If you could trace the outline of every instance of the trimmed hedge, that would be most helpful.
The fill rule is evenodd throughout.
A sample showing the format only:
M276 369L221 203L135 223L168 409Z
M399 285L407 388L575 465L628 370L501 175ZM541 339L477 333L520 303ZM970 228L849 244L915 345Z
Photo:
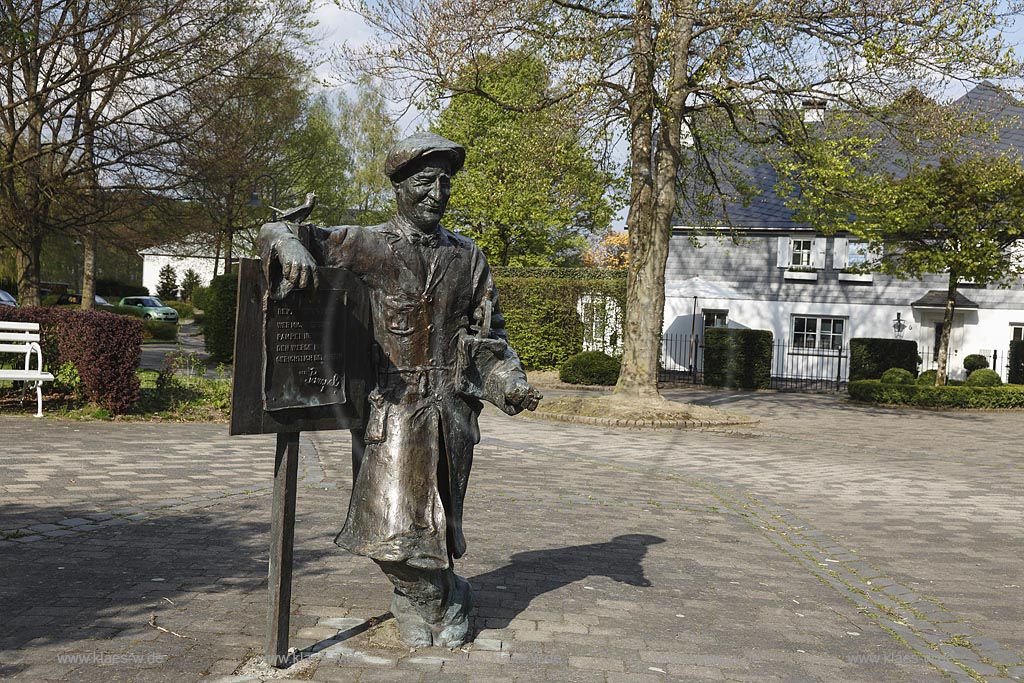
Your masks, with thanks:
M1011 341L1008 356L1008 383L1013 384L1024 384L1024 340L1018 340L1016 341Z
M993 370L985 368L980 368L971 372L965 383L966 386L979 387L984 387L997 386L1002 384L999 374Z
M164 305L174 309L178 312L179 317L179 321L188 318L193 318L194 314L194 307L188 303L180 301L170 300L172 301L163 301Z
M128 283L116 280L106 279L97 279L96 284L96 293L109 299L119 299L128 296L149 296L150 292L145 286Z
M143 338L161 341L177 341L178 327L176 323L167 321L161 321L149 319L143 319Z
M500 296L501 310L506 322L506 330L511 344L526 367L532 369L558 368L570 357L583 351L584 327L576 305L582 296L608 297L618 303L621 311L625 309L625 279L621 273L616 277L604 276L581 279L570 275L592 275L605 272L600 270L552 269L495 269L495 280ZM505 272L524 273L562 273L556 277L506 277Z
M880 381L884 384L914 384L915 380L914 374L902 368L898 368L894 367L887 370L883 373Z
M237 301L238 272L233 272L213 278L210 284L205 312L204 332L206 349L216 361L230 362L233 356Z
M713 328L705 331L704 350L704 383L715 386L749 389L767 389L770 384L772 355L773 351L773 337L771 331L743 329Z
M1010 385L987 387L953 386L935 387L936 386L883 384L878 380L850 381L848 388L849 395L855 400L883 405L903 405L921 407L937 407L995 409L1024 408L1024 386Z
M930 369L921 373L916 380L916 384L921 385L929 385L934 386L937 378L937 369Z
M87 311L56 307L2 308L0 310L0 320L40 323L42 335L41 344L46 369L56 374L65 363L72 363L81 380L81 389L86 399L114 413L126 413L139 397L139 380L136 372L141 354L142 324L139 320L102 311Z
M989 368L989 362L988 358L980 354L970 354L963 358L963 368L967 371L968 375L976 370L981 369Z
M892 368L902 368L916 376L918 363L917 342L910 340L875 338L852 338L850 342L850 380L879 379L886 370Z
M559 379L563 382L572 384L611 386L617 382L621 366L621 361L599 351L587 351L572 356L563 363L559 371Z

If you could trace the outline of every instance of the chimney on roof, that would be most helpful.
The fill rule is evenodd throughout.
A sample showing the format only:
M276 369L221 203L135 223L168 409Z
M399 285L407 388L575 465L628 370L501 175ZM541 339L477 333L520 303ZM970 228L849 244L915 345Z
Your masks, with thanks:
M801 101L801 107L803 111L803 120L806 122L819 122L823 121L827 104L826 100L818 98L807 98Z

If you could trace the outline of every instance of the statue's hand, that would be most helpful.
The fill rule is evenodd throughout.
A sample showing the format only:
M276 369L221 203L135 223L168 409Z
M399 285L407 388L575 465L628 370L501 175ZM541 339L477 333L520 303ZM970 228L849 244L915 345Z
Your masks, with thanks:
M517 380L506 393L506 401L513 406L532 411L536 409L543 396L539 391L527 382L523 380Z
M272 295L274 299L281 299L294 289L304 289L311 286L315 288L318 284L317 263L311 254L297 240L283 240L274 248L274 256L280 268L280 281L274 288Z

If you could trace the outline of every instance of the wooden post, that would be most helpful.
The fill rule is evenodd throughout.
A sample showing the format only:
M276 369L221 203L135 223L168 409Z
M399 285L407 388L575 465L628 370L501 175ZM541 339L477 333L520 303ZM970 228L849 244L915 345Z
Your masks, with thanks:
M280 668L288 666L288 646L292 576L294 524L297 487L297 475L299 432L277 434L269 564L269 585L265 658L268 664Z

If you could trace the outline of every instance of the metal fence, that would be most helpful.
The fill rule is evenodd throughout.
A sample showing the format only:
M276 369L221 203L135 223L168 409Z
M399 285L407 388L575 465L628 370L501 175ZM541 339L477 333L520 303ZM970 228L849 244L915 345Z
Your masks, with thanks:
M978 353L988 360L988 368L997 372L1004 383L1008 381L1009 367L1008 351L992 350L984 350ZM954 379L965 379L967 374L963 366L964 354L952 353L947 357L947 376ZM937 354L934 349L919 349L918 355L921 360L919 370L923 371L937 368Z
M833 349L806 349L781 341L774 341L773 348L770 389L805 391L845 391L849 375L849 346ZM700 335L663 335L658 378L659 383L704 383L704 338ZM1007 351L988 350L981 354L988 359L990 368L996 371L1005 383L1008 379L1009 364ZM963 379L966 375L962 367L963 358L962 354L951 354L947 362L948 374L951 378ZM936 355L932 349L919 350L920 371L937 368Z
M835 349L812 349L800 347L776 340L773 344L771 374L769 388L782 390L803 391L845 391L849 370L849 347L845 346ZM700 335L665 335L662 340L661 359L658 377L659 383L685 383L704 384L704 338Z

